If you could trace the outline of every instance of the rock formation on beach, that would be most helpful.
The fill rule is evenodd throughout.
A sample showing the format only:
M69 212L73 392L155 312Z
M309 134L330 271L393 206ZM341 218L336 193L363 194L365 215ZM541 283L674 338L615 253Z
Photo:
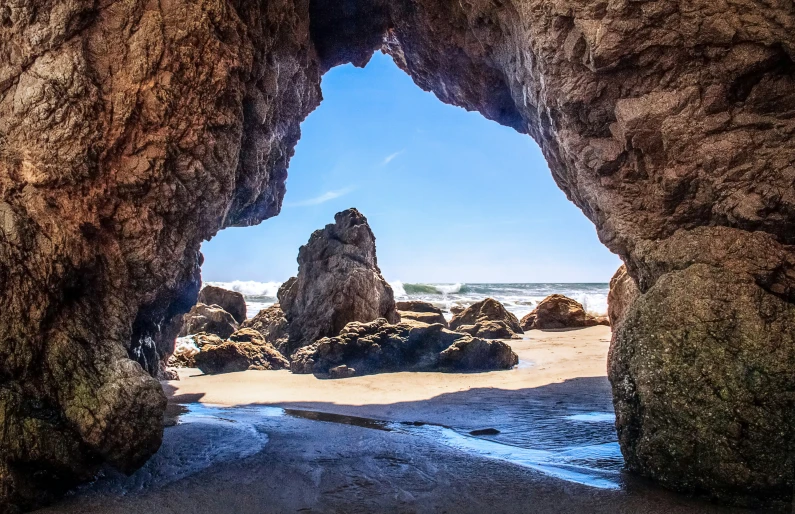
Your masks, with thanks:
M521 325L524 330L578 328L610 324L606 318L593 316L585 312L583 305L572 299L560 294L554 294L545 298L537 305L535 309L522 318Z
M477 337L491 339L509 339L515 335L524 333L516 316L505 309L501 303L491 298L487 298L468 307L463 311L453 317L449 323L451 330L467 333Z
M299 349L292 355L291 372L300 374L311 373L332 378L339 378L383 372L410 371L425 371L443 369L475 371L493 369L507 369L518 363L518 357L506 343L484 340L448 330L441 325L407 320L394 325L390 324L384 318L367 323L354 322L347 325L336 337L324 338L311 345Z
M231 335L229 339L217 345L204 345L194 357L195 364L204 374L214 374L250 370L274 370L290 368L289 361L269 343L267 343L257 331L249 328L240 330Z
M245 321L247 316L247 310L244 296L239 292L225 289L220 287L210 285L206 285L200 290L198 302L208 305L217 305L227 312L230 313L237 323L241 323Z
M335 214L335 222L312 234L308 243L300 248L298 258L298 275L284 283L278 291L279 302L288 323L289 340L285 348L288 354L323 337L335 336L349 323L354 321L367 322L383 317L391 323L397 323L400 319L397 313L392 289L382 276L377 264L375 238L364 216L354 208Z
M432 324L439 323L448 329L448 323L440 309L429 302L416 300L410 301L401 301L396 303L396 307L401 320L412 320Z
M93 476L105 462L128 472L140 466L160 446L165 398L156 377L173 348L176 321L195 304L200 284L200 244L225 227L252 225L280 213L288 164L300 134L299 124L321 101L321 74L339 63L363 64L380 47L421 86L445 102L467 108L534 138L541 146L555 182L595 225L601 241L622 258L640 293L614 334L610 365L620 442L628 469L679 491L705 492L725 501L792 500L795 368L792 319L795 314L795 46L792 2L529 0L484 1L384 0L336 2L306 0L100 3L77 0L29 0L0 6L0 365L3 430L0 434L0 501L12 511L34 508ZM294 282L281 301L288 319L309 313L305 290ZM310 332L294 334L300 344L320 333L309 322Z
M179 336L184 336L201 333L215 334L224 339L228 337L238 329L238 325L233 316L218 305L206 305L202 303L197 303L183 318L183 324Z
M240 325L240 329L248 328L253 329L260 333L263 339L267 342L271 344L282 353L289 355L290 354L286 351L289 334L287 321L279 304L275 304L262 310L252 318L247 320Z

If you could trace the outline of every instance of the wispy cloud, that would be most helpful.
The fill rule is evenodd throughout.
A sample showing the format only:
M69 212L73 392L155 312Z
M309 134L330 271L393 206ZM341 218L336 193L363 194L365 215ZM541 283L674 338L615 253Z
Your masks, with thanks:
M318 205L343 196L353 191L354 187L350 186L342 189L328 191L316 197L296 202L285 203L285 206L294 207Z
M381 166L385 166L391 162L393 160L405 152L405 150L400 150L400 151L393 153L389 155L384 158L381 164Z

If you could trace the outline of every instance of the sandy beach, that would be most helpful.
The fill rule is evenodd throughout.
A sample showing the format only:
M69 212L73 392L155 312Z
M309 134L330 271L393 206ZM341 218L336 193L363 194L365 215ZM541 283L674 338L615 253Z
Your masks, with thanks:
M163 383L170 402L163 447L147 465L129 478L111 471L43 512L118 513L149 512L179 513L346 512L735 512L697 499L671 493L621 471L622 462L615 439L610 389L604 370L611 332L606 326L566 331L534 331L510 342L521 360L513 370L470 374L424 373L392 373L337 380L324 380L282 371L251 371L206 377L191 368L180 371L180 380Z

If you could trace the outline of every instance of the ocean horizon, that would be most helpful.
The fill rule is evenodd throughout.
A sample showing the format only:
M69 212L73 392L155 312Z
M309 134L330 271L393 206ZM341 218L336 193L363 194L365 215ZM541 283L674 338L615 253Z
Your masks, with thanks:
M605 282L588 283L578 282L574 283L556 282L532 283L475 283L463 282L453 283L405 282L397 280L389 282L394 292L396 300L421 300L430 302L441 309L449 316L451 307L458 306L466 307L484 299L490 297L499 301L511 312L520 318L533 310L541 300L552 294L561 294L580 302L588 313L595 315L607 315L607 295L609 291L609 283ZM236 280L231 282L211 281L204 283L243 293L246 300L248 317L253 317L261 310L277 302L277 293L282 282L271 281L267 282Z

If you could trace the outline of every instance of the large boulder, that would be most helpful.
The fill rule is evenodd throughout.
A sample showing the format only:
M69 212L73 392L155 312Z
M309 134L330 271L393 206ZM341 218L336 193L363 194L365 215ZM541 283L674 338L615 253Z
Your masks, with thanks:
M217 345L204 345L194 358L196 366L205 374L216 374L249 370L274 370L285 369L289 367L289 363L283 355L270 344L264 341L259 333L252 329L243 329L232 334L229 340Z
M183 318L183 325L179 336L182 337L203 332L210 334L214 334L224 339L227 338L238 329L238 325L233 316L218 305L206 305L202 303L197 303Z
M449 324L451 329L464 331L476 337L495 339L511 338L515 335L524 333L516 316L505 309L501 303L491 298L486 298L485 300L475 303L453 317Z
M501 341L492 341L479 338L461 338L440 353L439 367L448 369L472 371L509 369L518 364L518 358L509 345Z
M209 285L205 285L199 293L198 302L208 305L217 305L232 315L236 322L241 323L247 319L247 309L244 296L239 292L230 290L215 286Z
M635 282L628 273L625 265L621 265L618 269L610 281L610 287L607 301L609 322L614 332L626 314L627 311L639 296L640 292Z
M258 331L264 340L272 345L281 352L286 353L285 351L289 336L288 331L288 323L280 306L278 303L259 311L257 315L241 323L240 329L249 328Z
M586 313L582 304L561 294L553 294L543 299L533 311L522 318L521 323L524 330L539 329L553 329L580 328L601 325L605 325L609 323L605 317L596 317Z
M335 336L351 321L367 322L384 317L389 323L397 323L400 319L395 307L393 291L381 274L377 264L375 238L364 216L355 209L349 209L335 214L335 222L313 233L308 243L300 248L298 258L298 275L283 284L278 293L279 302L289 325L289 340L286 346L287 353L324 337Z
M392 326L384 318L368 323L352 323L346 326L337 337L324 338L311 345L299 349L292 355L291 370L295 373L311 373L329 377L359 375L383 372L410 371L424 371L438 369L443 366L459 370L503 369L505 363L513 361L508 352L516 357L507 345L490 347L487 342L467 335L450 331L439 324L430 325L414 321L404 321ZM456 343L460 345L442 357L442 353ZM470 345L473 341L479 344Z
M429 302L416 300L410 301L401 301L396 303L396 307L401 320L411 320L418 321L430 324L438 323L447 328L448 323L440 309Z
M795 433L795 377L795 307L776 295L765 292L749 277L700 263L660 278L653 287L637 298L615 331L608 359L608 372L613 391L619 441L627 468L675 489L710 491L714 497L731 501L750 496L786 499L792 494L793 444Z

